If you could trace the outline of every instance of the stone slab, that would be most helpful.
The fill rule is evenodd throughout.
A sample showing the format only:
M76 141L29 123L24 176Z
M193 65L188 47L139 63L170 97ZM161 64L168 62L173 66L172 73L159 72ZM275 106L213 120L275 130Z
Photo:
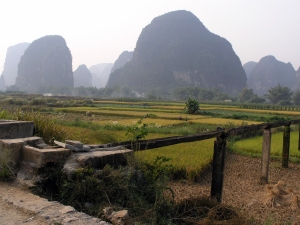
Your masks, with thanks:
M67 140L65 141L67 145L68 144L74 146L78 148L82 148L83 146L83 144L79 141L71 140Z
M33 136L34 123L30 121L24 121L4 120L0 120L0 139L7 139L22 138L29 137Z
M22 157L20 158L24 161L31 162L35 164L37 168L41 168L47 165L47 163L58 163L60 162L69 156L71 152L71 150L63 148L44 149L40 149L27 145L23 147L21 151Z
M60 142L55 140L54 142L55 144L64 148L69 149L75 152L86 152L91 150L91 147L87 145L83 145L81 142L77 141L67 141L66 139L66 143Z
M127 155L132 154L133 154L133 151L128 149L121 149L123 150L105 151L94 151L83 153L72 153L72 154L67 160L62 171L67 175L70 180L71 178L73 173L79 168L88 166L92 167L96 169L103 169L107 164L113 166L126 165L127 161Z

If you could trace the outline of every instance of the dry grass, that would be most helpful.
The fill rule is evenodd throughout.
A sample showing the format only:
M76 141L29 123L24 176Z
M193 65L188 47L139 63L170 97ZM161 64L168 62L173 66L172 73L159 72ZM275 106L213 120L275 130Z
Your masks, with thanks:
M254 124L260 124L261 122L250 121L246 120L231 119L217 118L210 118L206 117L208 118L195 119L189 120L190 122L206 124L214 124L219 125L230 124L230 123L234 125L239 126L246 123L249 125Z
M100 144L118 142L127 140L126 139L123 131L119 131L101 130L92 130L88 128L74 127L69 127L65 126L64 129L66 131L67 135L66 139L77 140L85 144Z
M150 125L148 126L157 127L166 126L182 124L186 123L186 121L182 120L171 120L161 119L145 118L143 121L143 123ZM104 120L95 122L102 125L108 124L113 125L118 124L126 126L130 126L136 124L139 119L135 119L126 119L103 121Z
M290 111L278 110L274 110L258 109L246 109L234 107L230 108L222 108L222 110L225 110L238 112L242 112L259 113L271 114L284 115L292 115L299 116L300 114L300 112L298 111ZM215 109L219 109L217 106Z
M280 207L284 206L285 207L289 207L292 209L296 209L300 208L300 196L296 193L294 193L293 189L289 188L287 188L285 182L281 181L278 181L277 184L273 185L267 185L266 188L267 195L266 196L265 204L269 207Z
M115 108L115 110L111 110L99 109L92 107L72 107L68 108L57 108L57 111L60 111L68 113L77 113L86 114L84 113L88 112L91 114L99 115L118 116L136 117L137 118L146 117L147 114L154 114L157 118L174 119L178 119L181 114L184 120L186 115L190 121L191 118L192 119L198 119L207 118L207 116L197 115L190 115L182 114L179 112L174 113L170 112L160 112L148 110L139 111L133 108L129 110L125 110L121 108L119 109Z

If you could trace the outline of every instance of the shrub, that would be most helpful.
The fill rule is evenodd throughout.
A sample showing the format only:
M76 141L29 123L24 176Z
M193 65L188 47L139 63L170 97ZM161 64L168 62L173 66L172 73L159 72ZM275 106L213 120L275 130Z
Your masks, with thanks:
M64 204L72 206L78 210L89 214L93 216L102 217L102 209L108 205L116 210L128 209L132 222L140 222L143 224L162 224L169 219L167 213L173 211L173 199L172 195L164 195L168 189L167 185L168 177L163 167L155 167L136 161L135 163L127 166L115 169L108 165L100 170L88 167L77 169L71 178L61 173L49 172L50 176L55 173L58 177L55 178L51 177L51 184L55 184L52 189L51 197L57 196L56 200L60 201ZM50 186L41 185L34 189L40 194L45 194L45 190ZM91 203L91 207L84 207L86 202ZM157 159L158 166L163 159ZM56 169L61 172L61 167ZM49 181L43 180L47 183ZM45 177L50 177L46 175Z
M190 114L194 114L198 112L200 110L199 103L196 99L192 99L190 96L188 100L185 104L185 108L183 109L187 112L186 113Z
M128 126L127 129L126 136L128 137L129 141L131 141L133 151L134 150L139 150L139 146L137 146L139 140L144 138L147 136L148 132L148 125L143 123L143 118L141 118L137 123L131 126Z

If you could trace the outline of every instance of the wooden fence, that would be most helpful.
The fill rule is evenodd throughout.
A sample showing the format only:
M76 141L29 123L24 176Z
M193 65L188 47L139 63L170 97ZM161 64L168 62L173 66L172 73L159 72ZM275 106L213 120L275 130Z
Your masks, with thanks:
M220 202L222 201L222 194L224 175L225 164L226 148L226 139L231 136L235 136L257 131L263 130L262 157L260 181L261 184L268 184L268 177L271 143L271 128L284 127L283 138L282 163L282 168L288 168L289 158L290 136L290 126L294 124L300 124L300 120L292 120L290 121L286 121L271 123L264 123L255 125L243 126L226 130L218 127L216 131L185 136L179 136L164 138L145 140L138 141L137 144L140 150L152 149L177 144L187 142L191 142L215 138L214 145L212 176L211 191L211 197ZM132 146L132 142L128 141L126 142L120 142L107 144L103 147L113 147L121 145L131 150ZM300 125L299 128L298 150L300 150Z

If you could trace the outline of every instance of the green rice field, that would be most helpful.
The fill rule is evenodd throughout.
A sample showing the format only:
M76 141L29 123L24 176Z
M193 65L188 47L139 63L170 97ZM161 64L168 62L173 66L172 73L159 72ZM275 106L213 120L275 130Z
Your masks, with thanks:
M144 139L151 139L175 136L181 136L213 131L218 127L229 129L243 125L247 125L286 120L298 119L300 116L300 111L291 111L263 109L246 109L233 105L219 104L200 104L200 114L186 114L184 110L185 103L181 102L125 102L117 101L97 100L88 105L83 105L84 101L70 100L68 103L59 105L68 105L68 107L46 107L42 108L47 115L54 118L56 122L64 129L68 139L78 140L85 144L101 144L125 141L129 140L126 134L129 128L134 126L141 118L143 124L147 125L148 133ZM213 155L213 143L215 139L178 144L150 150L135 152L136 157L149 164L154 163L157 157L165 157L169 159L167 163L174 177L191 179L193 180L206 168L211 164ZM262 137L258 136L245 139L235 138L229 138L227 146L232 151L257 157L261 157L262 141ZM282 149L282 132L274 132L272 136L272 148L271 153L273 158L280 158ZM292 160L300 159L300 152L297 150L298 146L298 132L294 131L291 134L291 146L290 155Z

